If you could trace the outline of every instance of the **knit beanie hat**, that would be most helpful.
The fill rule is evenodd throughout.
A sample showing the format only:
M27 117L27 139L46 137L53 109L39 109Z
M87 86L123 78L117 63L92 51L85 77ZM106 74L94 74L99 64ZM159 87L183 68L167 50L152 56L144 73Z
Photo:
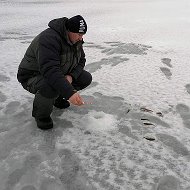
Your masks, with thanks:
M71 32L76 33L80 33L85 34L87 31L87 25L84 19L81 15L76 15L78 16L71 17L71 18L67 20L66 25L67 30L69 30Z

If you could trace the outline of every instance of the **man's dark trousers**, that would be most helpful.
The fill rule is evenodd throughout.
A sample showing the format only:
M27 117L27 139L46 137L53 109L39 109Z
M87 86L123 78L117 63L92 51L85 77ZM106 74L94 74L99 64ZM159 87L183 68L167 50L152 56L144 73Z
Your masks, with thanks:
M35 94L34 102L33 103L33 107L32 116L36 118L44 118L49 117L52 112L54 103L56 98L57 98L61 95L47 83L41 75L38 75L31 78L26 82L28 83L23 84L23 87L28 91L33 94ZM90 84L92 80L92 75L88 72L84 70L83 70L79 77L78 76L77 80L73 79L72 86L73 84L74 89L78 91L83 89L90 85Z

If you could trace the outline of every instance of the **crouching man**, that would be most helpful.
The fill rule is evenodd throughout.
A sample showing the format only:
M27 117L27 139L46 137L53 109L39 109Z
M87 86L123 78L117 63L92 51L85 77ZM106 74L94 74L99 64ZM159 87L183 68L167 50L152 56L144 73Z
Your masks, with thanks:
M83 17L79 15L67 19L66 17L55 19L49 22L48 28L35 37L29 46L19 66L17 75L18 81L22 84L23 88L31 93L35 94L35 99L34 97L32 115L35 119L39 128L45 130L53 128L53 122L50 116L54 106L61 109L69 107L70 103L79 106L83 105L83 100L78 91L87 87L92 82L92 77L90 73L84 70L85 63L86 61L83 49L83 36L87 31L87 25Z

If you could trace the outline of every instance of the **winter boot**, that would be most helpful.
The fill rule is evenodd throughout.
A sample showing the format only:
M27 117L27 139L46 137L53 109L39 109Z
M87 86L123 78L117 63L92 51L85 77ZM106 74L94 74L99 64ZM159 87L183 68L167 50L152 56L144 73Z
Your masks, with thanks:
M53 122L50 116L52 112L53 108L54 99L48 98L45 97L40 94L39 91L35 94L35 96L33 104L33 108L32 115L35 119L37 123L37 127L43 130L45 130L53 128Z
M49 117L43 118L35 118L35 119L37 123L37 127L41 129L42 130L47 130L53 128L53 122L50 116Z

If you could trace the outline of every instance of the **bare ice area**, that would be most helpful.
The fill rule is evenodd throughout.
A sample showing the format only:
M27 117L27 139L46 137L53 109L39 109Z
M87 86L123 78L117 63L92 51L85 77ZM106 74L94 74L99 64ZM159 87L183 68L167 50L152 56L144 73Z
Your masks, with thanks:
M190 48L189 44L190 38L190 2L186 0L119 0L83 0L79 1L49 0L1 0L0 5L0 119L0 190L7 190L190 190L190 58L189 54ZM80 92L86 103L80 107L72 106L65 110L54 109L52 115L55 127L49 131L42 131L37 128L34 120L31 115L34 96L25 91L17 81L16 77L18 66L29 44L36 35L47 27L47 23L52 19L65 16L70 17L78 14L83 15L88 24L88 31L84 38L84 45L87 61L86 69L93 74L93 82L88 88Z

